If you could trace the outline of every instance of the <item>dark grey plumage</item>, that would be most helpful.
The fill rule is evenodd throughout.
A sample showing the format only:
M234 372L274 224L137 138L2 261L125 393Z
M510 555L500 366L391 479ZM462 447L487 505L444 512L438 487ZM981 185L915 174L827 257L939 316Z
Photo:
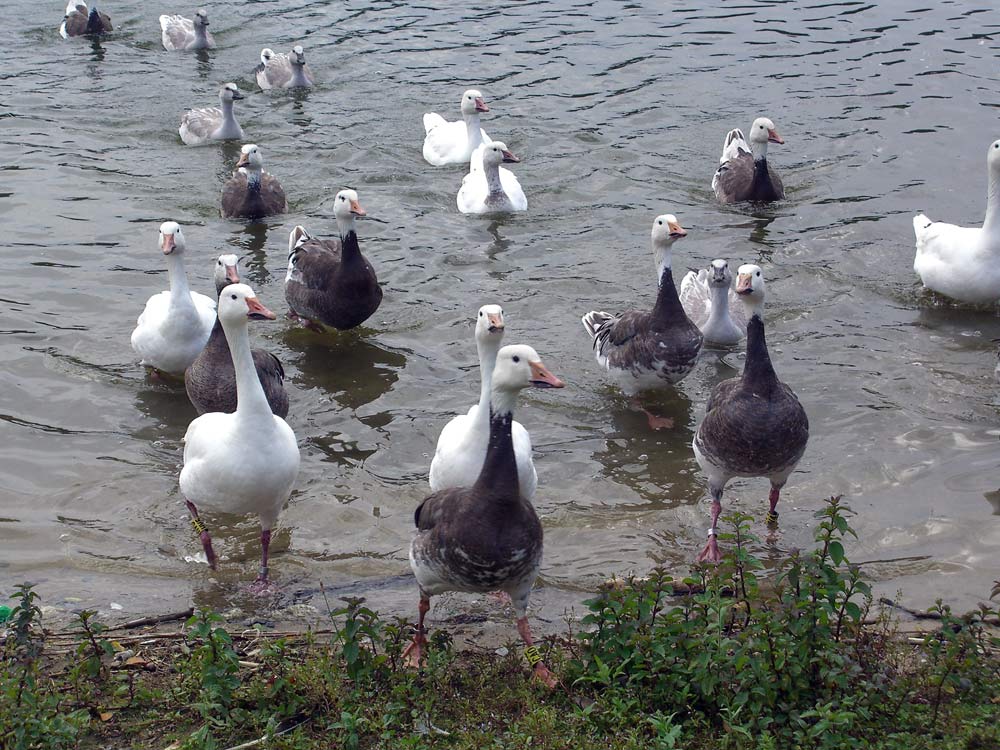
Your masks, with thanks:
M242 218L254 220L287 212L288 206L285 193L278 180L271 174L263 173L258 181L252 181L246 173L236 172L224 185L222 193L222 216L226 218Z
M785 199L783 185L779 176L764 158L755 161L751 154L744 151L738 157L731 159L719 167L716 173L715 192L721 202L730 203L746 201L767 202Z
M86 3L78 1L72 10L68 9L61 28L62 37L70 37L105 34L114 30L109 17L106 13L101 12L95 7L88 10Z

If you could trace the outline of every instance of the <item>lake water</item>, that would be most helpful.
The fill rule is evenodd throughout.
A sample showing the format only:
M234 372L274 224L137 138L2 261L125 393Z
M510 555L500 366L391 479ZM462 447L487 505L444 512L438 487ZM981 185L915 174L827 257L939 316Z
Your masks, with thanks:
M202 55L164 52L154 9L134 0L105 1L117 31L99 44L58 38L61 6L16 0L6 6L0 100L2 254L0 591L32 579L57 621L86 605L116 618L174 611L194 602L267 620L310 622L326 612L322 596L364 595L382 612L415 617L417 596L406 558L414 506L427 494L426 472L440 428L479 396L472 319L481 303L503 304L509 342L531 343L567 388L525 395L519 415L535 441L547 558L532 605L541 630L551 630L606 577L663 565L683 575L704 542L709 502L689 445L713 384L738 373L742 355L707 353L680 387L649 402L676 427L656 433L601 376L578 318L588 310L651 306L656 289L648 234L655 214L674 212L690 235L674 249L675 276L718 257L762 264L768 281L767 333L776 370L805 404L812 426L808 451L782 494L780 532L755 548L768 562L812 543L813 514L830 494L845 494L861 539L848 550L882 592L922 608L942 596L959 609L976 606L1000 574L999 424L995 365L996 312L953 308L923 292L912 273L914 212L968 225L982 222L986 147L1000 135L1000 10L966 2L754 2L675 5L655 2L402 3L213 2L208 9L219 49ZM176 486L184 431L195 414L182 388L148 381L128 343L144 300L167 285L156 227L169 218L185 226L192 287L210 295L212 264L221 252L242 253L244 277L280 320L251 326L254 340L284 362L303 469L276 536L272 573L282 592L277 602L254 601L242 585L255 575L259 550L255 519L222 519L212 524L222 564L216 576L190 558L201 553ZM384 283L385 302L363 330L321 337L281 318L288 231L299 222L320 235L334 232L332 197L344 185L356 188L370 217L359 224L362 247ZM421 159L422 113L434 110L454 120L461 91L475 84L491 106L483 127L524 160L514 168L530 200L528 213L497 219L461 215L454 204L463 168L432 168ZM236 114L289 195L290 214L254 228L219 218L220 185L235 163L240 144L183 147L176 132L183 108L214 105L219 85L233 79L248 94ZM726 131L769 115L787 143L768 152L787 185L787 201L762 209L718 205L709 186ZM285 50L301 42L320 85L296 95L258 92L251 74L263 46ZM514 638L509 613L481 597L443 596L427 621L435 627L471 619L502 638ZM764 518L767 481L731 482L723 504Z

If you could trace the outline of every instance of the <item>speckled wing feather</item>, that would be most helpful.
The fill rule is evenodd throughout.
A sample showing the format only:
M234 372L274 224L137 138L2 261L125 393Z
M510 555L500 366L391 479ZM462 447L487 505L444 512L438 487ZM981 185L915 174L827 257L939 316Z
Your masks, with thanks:
M754 166L753 157L748 153L741 151L739 156L724 163L718 169L713 180L713 187L719 200L725 203L739 202L748 198L749 190L753 182Z
M288 211L288 205L285 193L278 180L271 174L264 172L262 176L260 193L262 202L269 214L273 214L284 213Z
M428 531L432 529L441 521L443 509L449 506L453 508L462 502L464 494L468 492L468 488L449 488L437 492L425 498L416 508L414 514L414 524L419 531Z
M163 46L169 50L183 50L195 38L195 33L193 21L179 15L160 15L159 20L161 26Z
M182 115L181 124L182 128L186 127L187 131L200 139L208 139L223 121L223 114L221 108L217 107L210 108L197 108L188 110Z

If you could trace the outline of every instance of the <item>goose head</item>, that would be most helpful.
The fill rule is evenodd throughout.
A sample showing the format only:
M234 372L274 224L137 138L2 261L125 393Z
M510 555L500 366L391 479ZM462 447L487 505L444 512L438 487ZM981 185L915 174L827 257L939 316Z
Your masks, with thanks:
M195 14L193 21L194 27L207 27L209 24L207 13L204 9L198 9Z
M783 140L776 130L773 121L765 117L759 117L752 123L749 139L751 143L769 143L784 144Z
M240 283L238 268L239 257L235 254L223 254L218 257L214 273L214 279L217 295L221 295L223 289L232 284L236 284Z
M483 162L484 166L498 166L502 163L519 163L520 159L510 152L505 143L497 141L492 141L491 143L483 144L482 148L483 152Z
M260 60L262 65L266 67L274 56L273 50L269 48L263 48L260 54Z
M180 226L177 222L172 221L168 221L161 224L159 231L159 246L164 255L170 256L174 255L178 256L182 255L186 247L185 239Z
M731 285L732 279L732 275L728 267L727 261L720 259L714 259L707 268L708 274L707 281L710 287L728 289Z
M765 298L765 283L761 268L754 264L744 264L739 267L735 292L740 297L747 309L749 317L756 316L761 317Z
M241 149L241 155L239 160L236 165L237 169L244 168L255 171L262 170L262 156L259 147L255 144L244 144Z
M355 229L355 217L366 217L366 212L360 205L357 192L351 189L344 189L337 193L335 198L334 213L342 237Z
M291 65L303 66L306 64L303 47L300 45L296 45L292 50L289 57Z
M232 103L233 101L243 99L244 95L239 91L238 87L235 83L229 82L224 85L220 90L219 95L220 100L223 104Z
M477 343L484 344L492 342L496 345L502 340L505 328L502 308L498 305L492 304L486 304L479 309L476 324L475 336Z
M461 102L461 111L463 115L472 115L483 112L488 112L489 108L485 103L483 96L478 90L470 89L464 92Z
M993 179L997 179L1000 178L1000 140L995 140L990 146L988 150L987 161L990 174Z
M532 347L525 345L509 345L499 349L492 379L492 412L503 414L512 412L518 392L527 387L542 388L562 388L565 384L546 368L538 354Z
M654 259L657 269L658 279L662 279L665 272L671 269L672 260L671 255L672 246L677 240L687 236L687 232L679 223L676 217L672 214L663 214L654 219L651 234L651 240L654 252Z
M237 283L226 287L219 300L218 307L218 317L224 326L246 325L247 320L274 320L277 316L265 307L257 298L253 290L247 284Z

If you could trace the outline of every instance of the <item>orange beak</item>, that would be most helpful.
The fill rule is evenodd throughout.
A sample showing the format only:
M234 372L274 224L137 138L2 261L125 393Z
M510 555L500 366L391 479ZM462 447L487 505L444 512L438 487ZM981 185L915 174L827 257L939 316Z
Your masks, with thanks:
M366 212L360 205L358 201L354 200L350 202L350 212L357 216L366 216Z
M768 129L768 141L774 143L780 144L784 144L784 142L780 135L773 129Z
M541 362L528 362L532 373L531 384L533 387L544 388L560 388L564 387L564 383L547 369Z
M488 330L491 332L504 330L504 323L501 316L498 314L487 313L487 318L489 325Z
M168 255L172 253L175 248L175 239L173 234L167 234L163 236L161 247L161 249L164 255Z
M235 265L231 266L227 265L225 267L225 279L231 283L239 283L240 279Z
M236 165L237 169L241 167L249 166L249 156L245 153L241 153L240 159L238 161Z
M670 237L683 237L687 235L687 233L679 223L675 222L668 223L668 228L670 231Z
M248 311L247 316L251 319L259 319L276 320L276 315L261 304L256 297L248 297L246 300Z
M505 149L502 153L503 157L502 161L505 163L517 163L521 160L511 152Z
M482 97L476 97L475 101L476 112L488 112L489 110Z
M749 294L752 290L752 274L738 274L737 282L735 290L737 294Z

